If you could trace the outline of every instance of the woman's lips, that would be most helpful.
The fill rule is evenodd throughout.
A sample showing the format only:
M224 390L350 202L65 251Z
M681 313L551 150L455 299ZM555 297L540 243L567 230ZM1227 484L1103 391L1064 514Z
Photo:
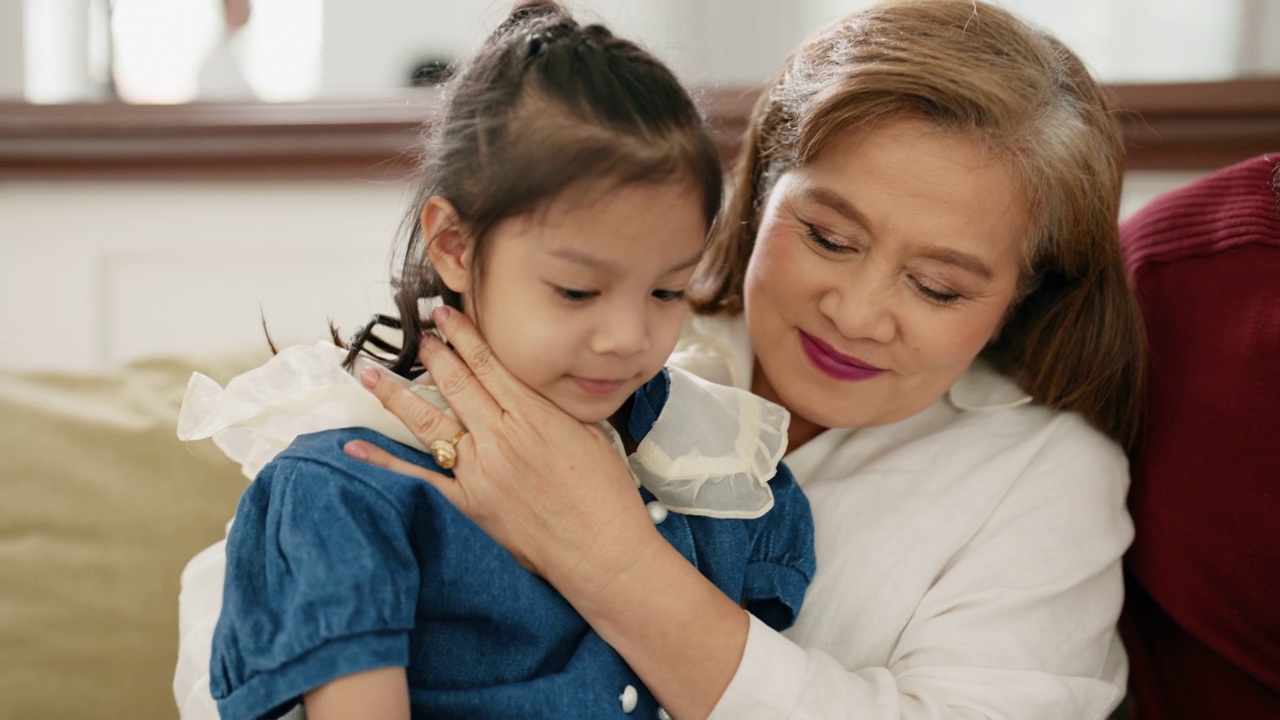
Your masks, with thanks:
M820 340L800 331L800 340L804 353L817 369L832 378L844 381L859 381L874 378L886 370L871 366L855 358L841 353Z

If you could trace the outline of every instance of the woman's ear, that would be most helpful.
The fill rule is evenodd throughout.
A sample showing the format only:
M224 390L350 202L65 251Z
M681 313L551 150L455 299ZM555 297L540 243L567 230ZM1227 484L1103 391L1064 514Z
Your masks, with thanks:
M446 286L458 294L468 294L471 277L471 264L473 260L473 246L452 204L441 196L432 196L424 206L420 217L422 230L428 258Z

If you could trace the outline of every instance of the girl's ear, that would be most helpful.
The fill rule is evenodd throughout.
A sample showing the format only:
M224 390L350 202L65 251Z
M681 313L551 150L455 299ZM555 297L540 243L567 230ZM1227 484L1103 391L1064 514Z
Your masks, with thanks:
M424 206L420 218L424 241L427 246L427 257L447 287L456 293L467 294L469 290L471 264L473 260L473 247L453 206L447 199L433 195Z

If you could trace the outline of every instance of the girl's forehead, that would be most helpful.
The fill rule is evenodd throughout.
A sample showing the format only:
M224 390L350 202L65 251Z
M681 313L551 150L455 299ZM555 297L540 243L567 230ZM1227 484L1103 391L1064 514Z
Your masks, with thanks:
M674 265L698 259L705 244L706 224L701 204L686 182L623 184L607 189L588 190L557 198L535 210L508 219L499 224L491 235L492 252L514 252L621 274L629 267L645 267L653 263Z

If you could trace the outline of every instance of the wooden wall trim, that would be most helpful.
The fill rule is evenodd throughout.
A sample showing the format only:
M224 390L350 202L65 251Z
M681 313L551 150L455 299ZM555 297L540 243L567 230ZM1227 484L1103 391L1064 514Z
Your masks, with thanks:
M1268 152L1280 152L1280 78L1259 78L1210 83L1111 85L1109 89L1119 107L1130 169L1153 170L1206 170L1218 168Z
M0 103L0 179L273 178L399 178L412 169L422 124L439 100L437 90L423 89L376 101L287 104L199 104L168 106L97 104L38 106L21 103ZM1129 169L1209 170L1280 148L1280 78L1162 85L1111 85L1129 151ZM733 156L756 94L752 88L700 90L698 94L723 157Z

